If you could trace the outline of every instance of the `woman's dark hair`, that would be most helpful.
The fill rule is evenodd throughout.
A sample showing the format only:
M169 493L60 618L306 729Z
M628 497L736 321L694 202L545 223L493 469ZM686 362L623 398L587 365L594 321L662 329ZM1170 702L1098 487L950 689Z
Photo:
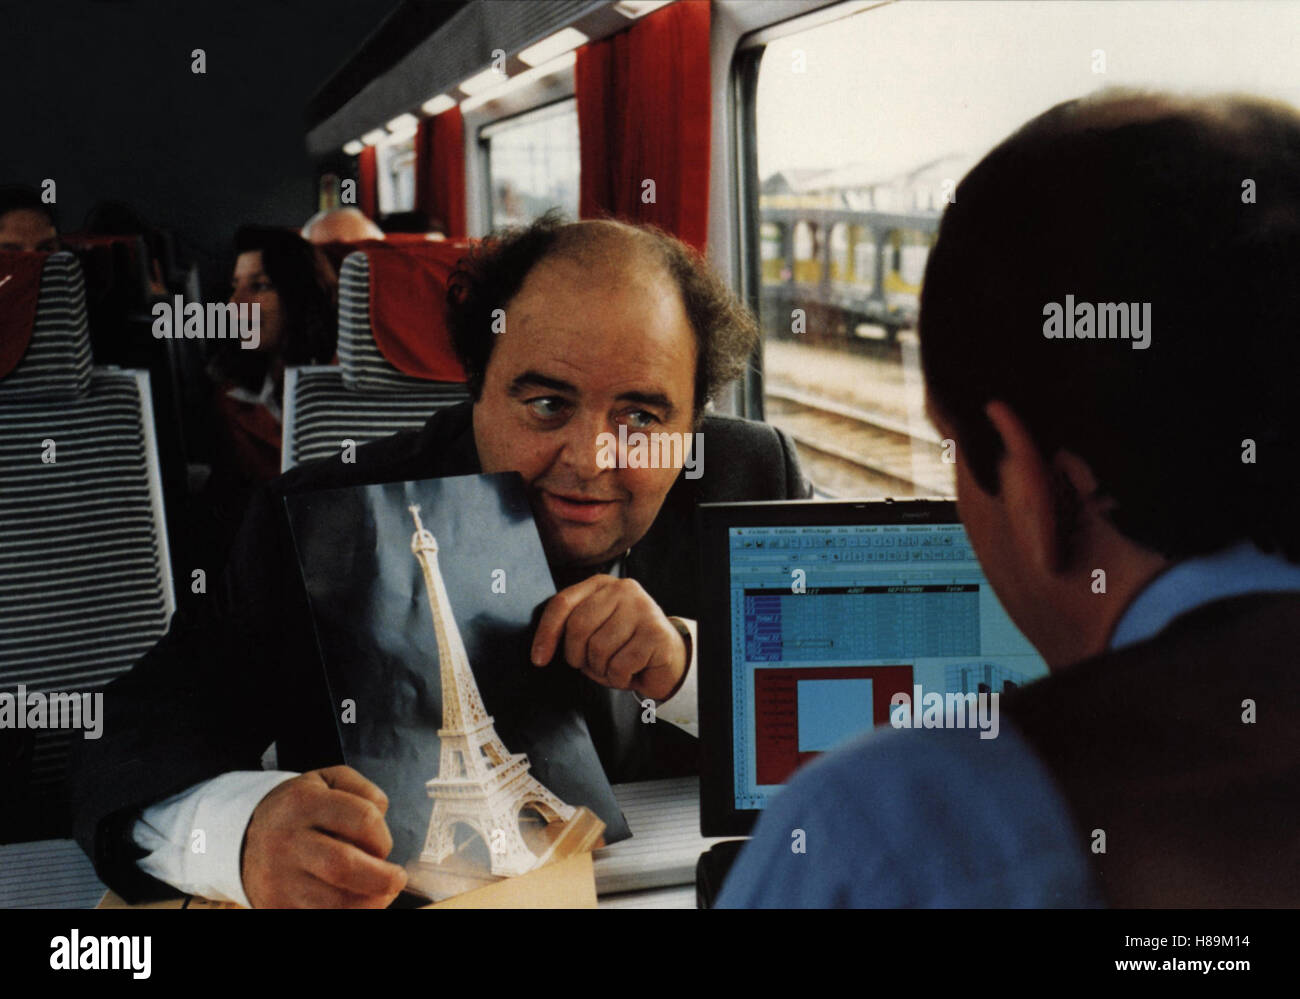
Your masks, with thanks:
M1114 90L1089 99L1064 102L1034 119L988 154L962 181L944 215L923 283L919 325L923 366L932 407L953 429L974 478L987 493L997 494L1001 443L984 413L988 402L1001 399L1020 417L1047 458L1065 449L1086 461L1113 507L1109 515L1121 534L1173 559L1203 553L1246 539L1300 561L1300 519L1295 515L1300 450L1300 409L1295 400L1300 351L1300 115L1284 105L1247 97L1192 99ZM1127 339L1048 339L1045 316L1071 294L1075 302L1150 305L1149 341L1143 350Z
M284 337L280 350L286 365L329 364L335 355L337 343L337 316L331 268L319 250L293 231L273 227L246 225L237 230L234 245L236 255L253 251L261 251L263 270L279 295L284 315Z
M693 405L696 420L702 418L706 402L744 370L758 343L757 327L752 316L693 249L655 226L634 226L608 220L567 223L558 211L549 212L526 227L506 230L484 239L461 261L449 280L447 322L453 345L467 373L470 392L477 401L494 342L493 310L505 309L535 265L550 254L580 256L594 244L620 238L623 248L637 244L660 262L676 284L698 345Z

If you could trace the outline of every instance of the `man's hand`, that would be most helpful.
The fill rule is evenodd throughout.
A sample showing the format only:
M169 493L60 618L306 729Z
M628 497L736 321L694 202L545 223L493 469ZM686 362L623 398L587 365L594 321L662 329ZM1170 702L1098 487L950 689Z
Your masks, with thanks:
M665 700L682 680L688 665L686 641L637 581L597 574L557 593L547 604L534 637L531 659L539 667L550 662L562 640L566 662L604 686L634 690L639 696Z
M394 899L407 882L404 869L385 861L394 844L384 819L389 802L383 791L349 766L338 766L312 771L278 785L264 797L255 810L246 831L241 872L246 895L255 908L384 908Z

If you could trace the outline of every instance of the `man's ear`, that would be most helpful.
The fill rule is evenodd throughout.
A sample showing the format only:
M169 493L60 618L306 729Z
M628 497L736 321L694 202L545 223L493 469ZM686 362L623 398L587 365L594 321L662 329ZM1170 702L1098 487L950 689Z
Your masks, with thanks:
M1072 517L1066 509L1054 468L1047 463L1029 431L1014 411L1003 402L994 400L985 407L985 414L1003 442L1003 453L998 467L999 497L1005 505L1007 523L1018 548L1040 570L1053 574L1065 567L1068 557L1064 528Z

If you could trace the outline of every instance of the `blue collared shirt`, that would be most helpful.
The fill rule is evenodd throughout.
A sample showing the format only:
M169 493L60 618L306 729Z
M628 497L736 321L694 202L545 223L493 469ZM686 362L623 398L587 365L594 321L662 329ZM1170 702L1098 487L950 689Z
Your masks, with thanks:
M1212 554L1189 559L1174 565L1150 582L1131 603L1119 620L1110 640L1109 649L1115 650L1152 638L1177 617L1201 605L1227 598L1255 593L1300 590L1300 566L1289 562L1281 554L1266 554L1247 541Z
M726 881L718 908L934 907L1095 907L1103 904L1089 872L1087 858L1063 798L1050 775L1014 727L1003 722L997 739L981 740L975 730L877 729L804 767L764 813ZM1121 616L1108 646L1113 650L1154 637L1179 615L1212 601L1249 593L1300 590L1300 567L1245 543L1176 564L1146 585Z

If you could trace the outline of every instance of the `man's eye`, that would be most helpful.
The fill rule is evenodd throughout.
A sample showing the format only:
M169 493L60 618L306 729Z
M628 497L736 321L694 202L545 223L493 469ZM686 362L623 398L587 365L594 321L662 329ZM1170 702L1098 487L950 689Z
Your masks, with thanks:
M525 403L535 416L544 420L552 420L561 415L566 405L565 400L555 397L541 397Z
M257 281L252 286L252 290L259 293L273 290L273 285L266 281Z
M631 412L628 416L628 423L634 429L644 429L654 425L660 422L656 415L647 411L641 410Z

